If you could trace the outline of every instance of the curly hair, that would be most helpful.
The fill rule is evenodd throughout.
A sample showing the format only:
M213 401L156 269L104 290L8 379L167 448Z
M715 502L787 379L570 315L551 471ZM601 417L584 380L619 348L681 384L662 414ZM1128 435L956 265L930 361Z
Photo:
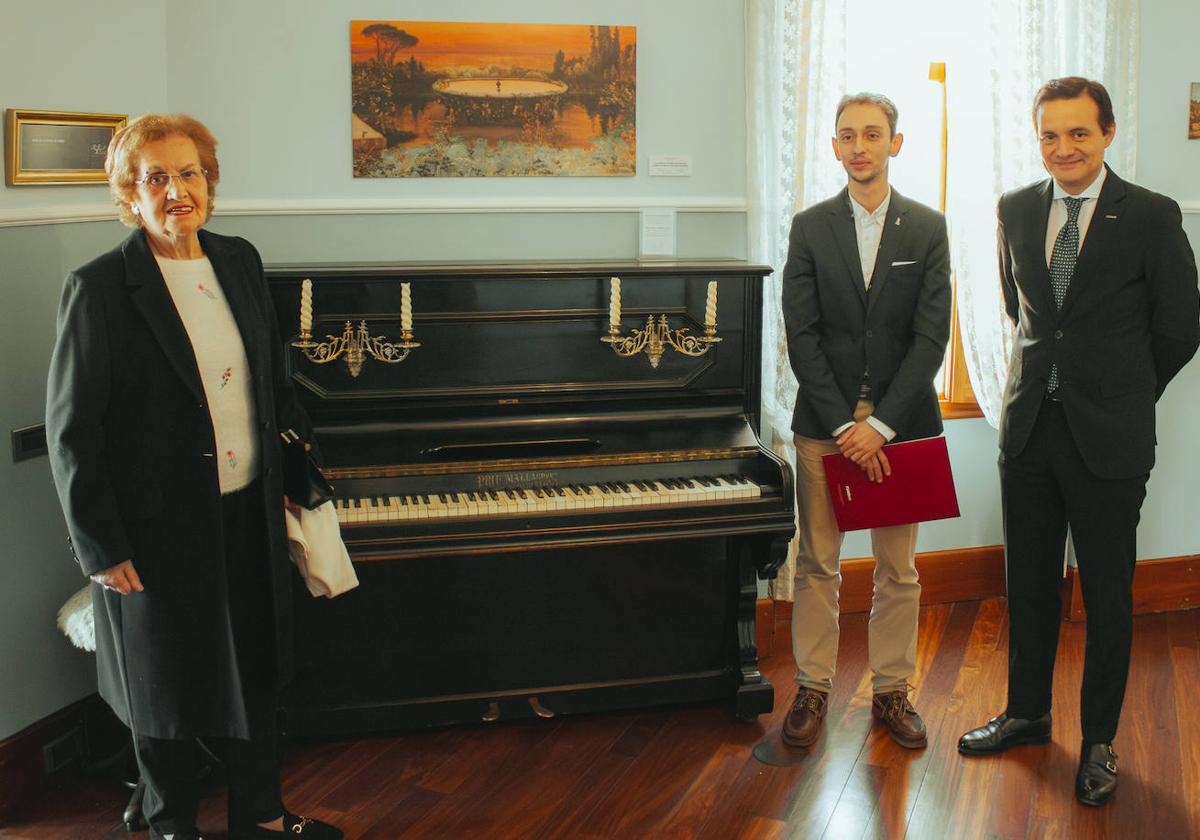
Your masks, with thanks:
M108 146L105 168L113 201L118 208L120 221L127 226L136 227L140 225L139 217L132 212L130 199L138 176L139 151L147 144L178 135L188 137L195 145L206 177L208 190L208 204L205 210L205 219L211 215L220 174L216 151L217 141L206 126L188 115L147 113L135 118L113 136Z

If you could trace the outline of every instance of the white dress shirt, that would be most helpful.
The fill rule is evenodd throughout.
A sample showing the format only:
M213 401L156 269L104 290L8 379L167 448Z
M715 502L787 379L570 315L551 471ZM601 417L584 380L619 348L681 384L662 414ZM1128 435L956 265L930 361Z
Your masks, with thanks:
M1055 181L1053 185L1053 195L1048 222L1045 248L1047 267L1051 260L1054 244L1061 229L1068 221L1068 214L1063 199L1067 197L1085 199L1079 210L1077 221L1079 232L1078 242L1081 249L1095 210L1099 195L1106 177L1107 169L1102 167L1099 174L1087 188L1077 195L1071 196Z
M888 209L890 205L891 192L890 186L886 197L874 211L868 212L851 196L850 203L854 220L858 249L865 285L869 289L871 281Z
M859 256L866 289L870 288L885 221L890 204L891 190L889 185L888 192L881 204L873 211L869 212L851 196L850 203L854 221ZM870 415L866 421L888 441L896 437L896 432L880 420ZM832 431L835 438L851 427L854 423L846 423Z

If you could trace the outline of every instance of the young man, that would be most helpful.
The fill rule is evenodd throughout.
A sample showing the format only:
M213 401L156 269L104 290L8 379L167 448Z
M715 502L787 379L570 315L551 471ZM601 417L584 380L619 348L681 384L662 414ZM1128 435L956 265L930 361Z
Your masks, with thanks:
M1131 586L1136 557L1135 534L1155 447L1155 401L1200 345L1200 312L1195 261L1175 201L1123 181L1103 163L1116 129L1110 97L1099 82L1069 76L1048 82L1036 96L1032 117L1050 179L1004 194L998 206L1000 274L1007 312L1018 332L1009 368L1000 429L1000 468L1010 610L1008 696L1006 712L960 738L959 751L966 754L996 753L1019 744L1049 742L1051 730L1051 690L1060 619L1060 593L1067 526L1074 542L1087 618L1087 639L1081 699L1083 741L1075 794L1083 804L1102 805L1117 789L1117 760L1112 748L1126 685L1132 637Z
M934 381L949 339L951 295L947 232L943 216L889 188L888 161L899 153L904 138L896 132L897 109L885 96L865 93L844 97L837 108L832 151L849 176L845 191L798 214L793 222L783 281L783 305L790 361L799 383L792 425L797 455L797 502L801 539L792 627L798 691L782 732L784 743L805 748L815 742L822 728L835 667L839 632L839 566L842 541L824 478L821 455L838 452L857 463L874 481L886 481L890 469L883 446L888 441L936 436L943 430ZM914 562L916 524L872 530L874 593L869 625L869 655L874 696L873 713L903 747L920 748L928 742L924 724L907 697L915 665L920 588Z

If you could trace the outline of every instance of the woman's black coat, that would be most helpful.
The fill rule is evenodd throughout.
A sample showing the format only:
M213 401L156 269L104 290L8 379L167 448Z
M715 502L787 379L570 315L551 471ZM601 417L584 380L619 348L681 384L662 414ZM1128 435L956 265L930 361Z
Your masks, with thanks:
M207 735L248 737L229 614L214 433L192 346L143 233L139 229L116 248L70 274L65 282L48 382L46 421L51 466L76 558L88 576L131 559L146 591L123 596L93 585L100 694L136 734L168 739ZM289 679L292 668L291 606L292 567L288 559L282 501L279 428L294 428L308 439L310 430L292 391L258 253L247 241L200 231L200 245L215 270L238 325L252 377L261 459L261 487L267 519L279 682Z

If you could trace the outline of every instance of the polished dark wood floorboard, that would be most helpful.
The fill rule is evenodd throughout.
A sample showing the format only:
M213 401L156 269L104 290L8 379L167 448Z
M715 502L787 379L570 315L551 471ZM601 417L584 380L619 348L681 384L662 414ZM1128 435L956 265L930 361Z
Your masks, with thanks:
M795 766L762 765L750 752L764 738L774 744L791 698L792 661L786 650L763 663L777 691L774 713L753 725L738 724L724 706L697 706L443 730L358 740L292 744L284 761L285 794L292 809L341 824L350 838L707 838L718 840L785 838L1162 838L1200 837L1200 610L1138 617L1126 712L1115 747L1121 762L1121 786L1113 803L1092 810L1075 803L1072 787L1079 746L1078 693L1082 670L1083 625L1064 624L1056 680L1054 739L1048 747L1021 747L1002 756L964 759L954 749L959 734L1003 709L1005 688L1006 612L1003 599L931 606L922 610L915 702L930 727L928 749L902 750L871 722L865 614L844 617L838 673L824 736ZM119 838L123 791L104 781L87 779L47 797L0 835L13 838ZM207 837L224 838L224 796L214 790L202 807L201 826Z

